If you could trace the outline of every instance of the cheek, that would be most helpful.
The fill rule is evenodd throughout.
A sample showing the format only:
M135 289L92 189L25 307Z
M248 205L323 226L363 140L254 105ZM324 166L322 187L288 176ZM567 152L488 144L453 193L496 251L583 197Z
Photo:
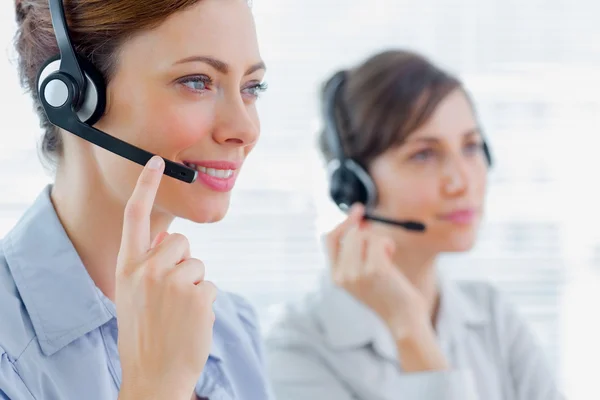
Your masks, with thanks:
M403 178L393 178L377 184L379 191L379 200L378 208L393 216L400 218L413 217L425 217L435 212L438 204L439 196L439 190L437 183L429 183L424 180L418 180Z
M255 147L259 140L261 136L261 127L260 118L257 111L255 106L252 106L252 109L249 110L249 117L252 122L252 123L254 127L255 125L257 134L256 139L253 143L244 147L244 154L247 156Z
M175 161L181 161L180 153L202 141L210 140L214 117L213 108L208 101L202 102L195 102L177 103L166 96L149 95L145 97L132 95L127 102L123 96L114 96L109 112L100 120L96 127L116 137L150 152ZM121 201L126 201L139 176L142 167L127 160L94 146L94 150L103 179ZM171 181L166 179L166 187L172 185Z
M175 96L163 91L149 91L142 92L133 90L132 86L121 83L124 89L113 93L110 99L111 105L109 111L99 122L98 128L141 148L168 158L173 158L180 152L192 146L198 141L210 135L214 119L214 103L208 99L187 99L183 102L180 96Z
M137 136L135 140L149 150L168 158L173 158L181 152L193 146L198 142L210 138L214 119L214 108L207 103L181 104L175 104L164 101L155 103L147 109L143 125L137 130Z
M481 173L477 175L475 180L476 186L476 190L478 194L484 195L487 189L488 177L488 171L487 166L485 169L481 171Z

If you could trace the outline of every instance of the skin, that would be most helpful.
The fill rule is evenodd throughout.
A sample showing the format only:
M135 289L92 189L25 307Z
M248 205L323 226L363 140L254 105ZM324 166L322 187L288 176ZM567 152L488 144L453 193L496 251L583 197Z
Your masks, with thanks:
M396 342L403 369L408 372L446 369L448 364L436 340L435 325L439 296L436 280L435 261L442 252L466 252L474 246L484 206L488 169L482 149L482 140L472 108L463 92L457 88L443 100L426 123L410 135L402 145L389 150L374 160L369 170L378 189L379 201L373 213L395 219L410 219L424 222L427 228L424 233L415 233L385 225L361 220L365 210L358 204L352 208L347 219L327 235L327 240L334 281L378 314L388 327ZM470 209L470 217L462 220L449 220L449 214L463 209Z
M189 242L183 235L166 233L175 216L203 224L218 221L226 215L230 201L230 191L217 191L204 184L200 178L191 185L163 175L164 165L161 156L176 162L213 160L236 162L240 167L259 139L259 121L255 104L265 69L260 56L252 13L245 0L202 0L190 8L174 14L153 30L141 32L120 47L116 73L107 86L108 99L106 113L95 127L157 155L158 164L141 167L63 131L65 156L59 161L51 198L60 219L92 279L105 295L116 303L119 325L119 351L123 372L120 400L147 398L184 400L195 399L194 386L206 363L210 349L214 319L212 307L216 294L215 286L204 280L205 271L203 262L191 256Z
M263 80L264 72L251 11L244 0L202 0L190 8L171 16L154 30L143 32L123 44L120 50L117 70L107 89L108 97L106 114L95 126L114 136L168 159L178 162L189 160L222 160L243 162L258 141L260 126L256 108L257 86ZM63 131L65 152L59 163L51 196L60 218L93 280L109 298L114 299L115 269L120 242L124 207L131 194L142 167ZM198 180L193 184L187 184L166 176L161 182L151 216L151 237L167 229L176 216L199 223L219 221L227 213L231 193L213 191ZM227 74L204 61L179 62L193 56L213 57L228 66ZM209 84L198 79L183 83L185 76L207 76L213 81Z

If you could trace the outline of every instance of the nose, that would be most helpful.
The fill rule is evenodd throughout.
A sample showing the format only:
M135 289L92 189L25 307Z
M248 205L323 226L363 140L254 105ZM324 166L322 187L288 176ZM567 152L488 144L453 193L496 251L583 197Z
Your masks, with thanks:
M239 147L251 146L255 144L259 137L260 132L260 128L258 119L254 105L247 105L239 93L235 96L224 96L217 111L217 123L213 132L213 139L220 144L226 144Z
M446 194L453 196L460 195L467 191L469 184L469 169L467 161L462 156L456 155L458 156L449 157L444 164L444 181L443 188Z

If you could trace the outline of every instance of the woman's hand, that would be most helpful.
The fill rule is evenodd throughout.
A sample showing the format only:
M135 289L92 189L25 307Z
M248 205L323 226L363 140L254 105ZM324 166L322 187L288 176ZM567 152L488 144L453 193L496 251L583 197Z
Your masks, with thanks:
M119 330L118 345L123 373L123 383L119 399L175 399L189 400L206 362L211 346L214 317L212 306L218 292L213 284L204 280L204 264L199 260L190 258L189 242L183 235L161 233L151 243L150 232L150 216L164 167L164 161L158 157L154 157L143 170L125 209L122 238L117 267L116 300Z
M345 290L376 313L388 327L402 355L403 370L411 369L416 370L444 368L446 363L436 340L427 303L421 294L391 260L396 247L390 238L379 235L372 231L369 223L363 222L364 208L360 205L354 205L351 210L347 219L327 235L327 244L330 260L332 276L334 283Z

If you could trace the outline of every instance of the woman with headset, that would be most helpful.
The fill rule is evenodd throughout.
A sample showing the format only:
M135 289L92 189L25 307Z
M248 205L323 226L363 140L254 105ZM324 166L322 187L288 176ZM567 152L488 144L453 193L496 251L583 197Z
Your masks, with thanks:
M331 197L341 207L351 206L347 219L325 237L331 267L321 287L298 304L290 305L270 330L266 344L269 369L276 397L288 400L318 399L337 400L553 400L561 397L537 341L525 322L494 288L483 282L455 283L437 274L435 261L442 252L466 252L473 246L483 212L487 172L492 158L476 119L473 104L459 80L416 53L392 49L373 56L355 68L332 75L323 91L325 127L320 139L321 150L329 164Z
M55 169L53 183L46 187L0 244L0 399L125 400L152 399L163 400L218 399L256 400L272 398L264 372L257 317L248 303L236 295L218 291L204 276L204 264L190 253L189 241L180 234L166 232L175 217L201 223L219 221L227 212L231 191L244 161L259 137L259 121L255 104L263 85L265 67L260 56L252 14L247 0L157 0L153 1L35 0L16 0L18 65L22 83L31 94L44 131L42 153Z

